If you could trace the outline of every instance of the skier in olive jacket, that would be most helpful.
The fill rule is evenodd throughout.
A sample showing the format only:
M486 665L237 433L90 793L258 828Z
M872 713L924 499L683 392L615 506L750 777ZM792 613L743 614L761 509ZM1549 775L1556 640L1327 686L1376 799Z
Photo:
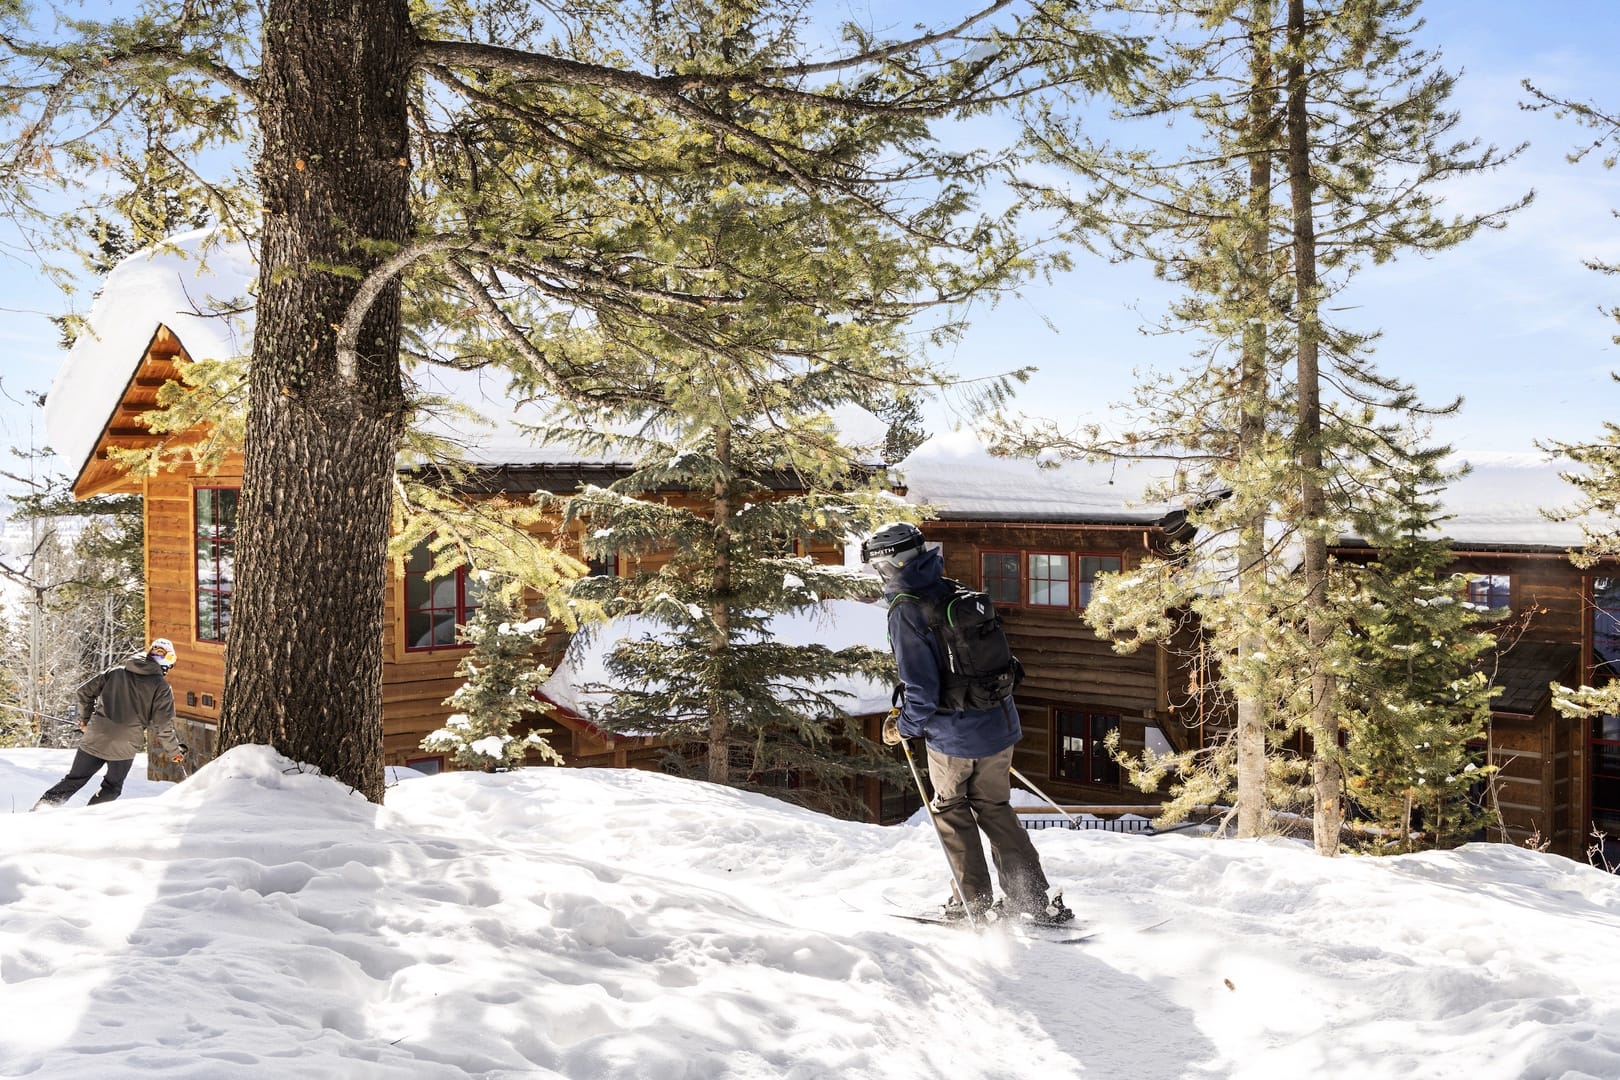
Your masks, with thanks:
M80 724L85 733L67 775L42 795L33 810L60 806L82 788L105 765L106 772L99 790L88 802L93 805L118 799L135 756L146 747L148 730L163 754L176 763L184 761L184 746L177 739L174 727L174 701L165 676L177 657L171 641L161 638L154 640L145 655L136 655L84 683L77 690Z

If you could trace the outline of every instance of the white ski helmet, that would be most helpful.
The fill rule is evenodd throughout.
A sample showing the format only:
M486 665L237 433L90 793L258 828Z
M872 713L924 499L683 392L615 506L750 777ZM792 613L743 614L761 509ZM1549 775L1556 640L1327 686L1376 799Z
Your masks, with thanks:
M146 654L148 658L157 662L162 669L166 672L176 663L177 657L173 643L167 638L153 639Z

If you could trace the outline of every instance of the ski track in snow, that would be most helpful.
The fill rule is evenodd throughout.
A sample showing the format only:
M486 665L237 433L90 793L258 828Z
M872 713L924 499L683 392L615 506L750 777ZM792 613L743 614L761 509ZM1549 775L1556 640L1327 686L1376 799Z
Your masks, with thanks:
M896 920L896 902L924 911L945 897L943 858L928 825L882 828L838 821L768 799L647 773L543 768L502 775L455 774L400 783L378 808L260 748L238 748L179 786L132 779L125 799L107 806L8 816L0 841L0 1069L5 1077L567 1077L571 1080L765 1078L1170 1080L1174 1078L1611 1078L1620 1076L1620 886L1613 877L1556 857L1498 845L1387 860L1319 859L1299 844L1044 830L1034 834L1048 873L1097 938L1078 946ZM0 751L0 801L22 810L67 767L67 751Z

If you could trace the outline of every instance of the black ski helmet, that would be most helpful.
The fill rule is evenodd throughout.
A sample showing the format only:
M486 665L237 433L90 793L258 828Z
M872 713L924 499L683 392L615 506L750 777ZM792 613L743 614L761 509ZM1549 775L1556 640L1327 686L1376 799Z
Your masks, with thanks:
M899 522L885 525L880 528L861 545L862 562L870 564L883 564L897 568L906 564L923 550L924 542L923 535L918 527L909 523Z

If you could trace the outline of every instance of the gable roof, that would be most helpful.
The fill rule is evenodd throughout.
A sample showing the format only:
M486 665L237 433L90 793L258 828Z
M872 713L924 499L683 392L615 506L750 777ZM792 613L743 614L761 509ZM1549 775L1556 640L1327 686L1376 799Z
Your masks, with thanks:
M155 404L156 389L175 376L178 360L242 356L249 348L251 325L221 311L243 306L256 272L246 244L223 242L215 230L198 230L129 256L112 269L93 304L85 327L66 356L45 400L44 416L49 443L74 477L74 494L78 497L130 488L126 479L105 457L109 447L141 448L155 441L138 419Z

